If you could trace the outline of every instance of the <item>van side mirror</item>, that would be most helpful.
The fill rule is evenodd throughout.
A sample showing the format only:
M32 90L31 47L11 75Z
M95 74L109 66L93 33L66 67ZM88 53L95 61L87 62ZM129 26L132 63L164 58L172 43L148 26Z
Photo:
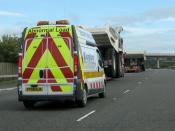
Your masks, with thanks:
M103 68L103 62L100 60L98 60L98 62L101 68L102 66Z

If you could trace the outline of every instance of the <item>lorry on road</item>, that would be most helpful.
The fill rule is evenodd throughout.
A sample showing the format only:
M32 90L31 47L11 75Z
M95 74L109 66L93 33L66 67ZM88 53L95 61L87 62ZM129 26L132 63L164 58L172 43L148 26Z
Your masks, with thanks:
M120 34L123 30L123 29L124 28L120 27L115 28L108 26L104 28L89 28L88 31L90 31L92 34L101 53L104 61L104 68L106 76L107 77L116 78L123 77L124 75L124 56L123 43L123 39Z
M24 106L27 108L32 108L36 102L41 101L74 100L79 106L84 107L87 102L87 97L92 95L97 94L102 98L104 98L106 93L105 86L105 78L104 67L102 59L101 54L91 33L77 26L71 25L65 20L60 20L55 22L55 24L50 24L49 21L42 21L38 22L37 26L25 28L22 34L22 51L19 57L19 66L18 91L18 99L23 102Z
M145 63L146 57L144 52L127 52L125 55L125 72L138 72L145 71Z

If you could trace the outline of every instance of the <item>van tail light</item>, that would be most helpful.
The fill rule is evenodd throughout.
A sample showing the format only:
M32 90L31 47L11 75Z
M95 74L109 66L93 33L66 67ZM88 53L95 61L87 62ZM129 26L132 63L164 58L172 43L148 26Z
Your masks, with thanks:
M18 77L22 77L22 53L19 53L18 60Z
M77 76L78 72L78 57L77 53L74 53L74 76Z

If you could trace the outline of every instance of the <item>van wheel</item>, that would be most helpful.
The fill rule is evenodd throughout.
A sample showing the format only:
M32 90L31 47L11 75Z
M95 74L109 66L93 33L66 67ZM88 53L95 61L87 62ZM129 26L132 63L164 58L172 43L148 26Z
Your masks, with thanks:
M105 98L106 96L106 85L105 83L104 90L102 93L99 93L99 97L101 98Z
M25 108L30 109L32 109L34 106L35 102L33 101L23 101L23 103L25 107Z
M83 90L83 95L81 100L77 100L77 103L79 107L85 107L87 103L87 92L85 88Z

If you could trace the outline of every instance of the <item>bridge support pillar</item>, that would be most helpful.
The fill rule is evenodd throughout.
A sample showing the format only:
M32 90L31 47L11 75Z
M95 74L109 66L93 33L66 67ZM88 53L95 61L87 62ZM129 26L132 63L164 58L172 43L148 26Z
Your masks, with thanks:
M161 68L160 67L160 60L158 56L157 58L157 69Z

